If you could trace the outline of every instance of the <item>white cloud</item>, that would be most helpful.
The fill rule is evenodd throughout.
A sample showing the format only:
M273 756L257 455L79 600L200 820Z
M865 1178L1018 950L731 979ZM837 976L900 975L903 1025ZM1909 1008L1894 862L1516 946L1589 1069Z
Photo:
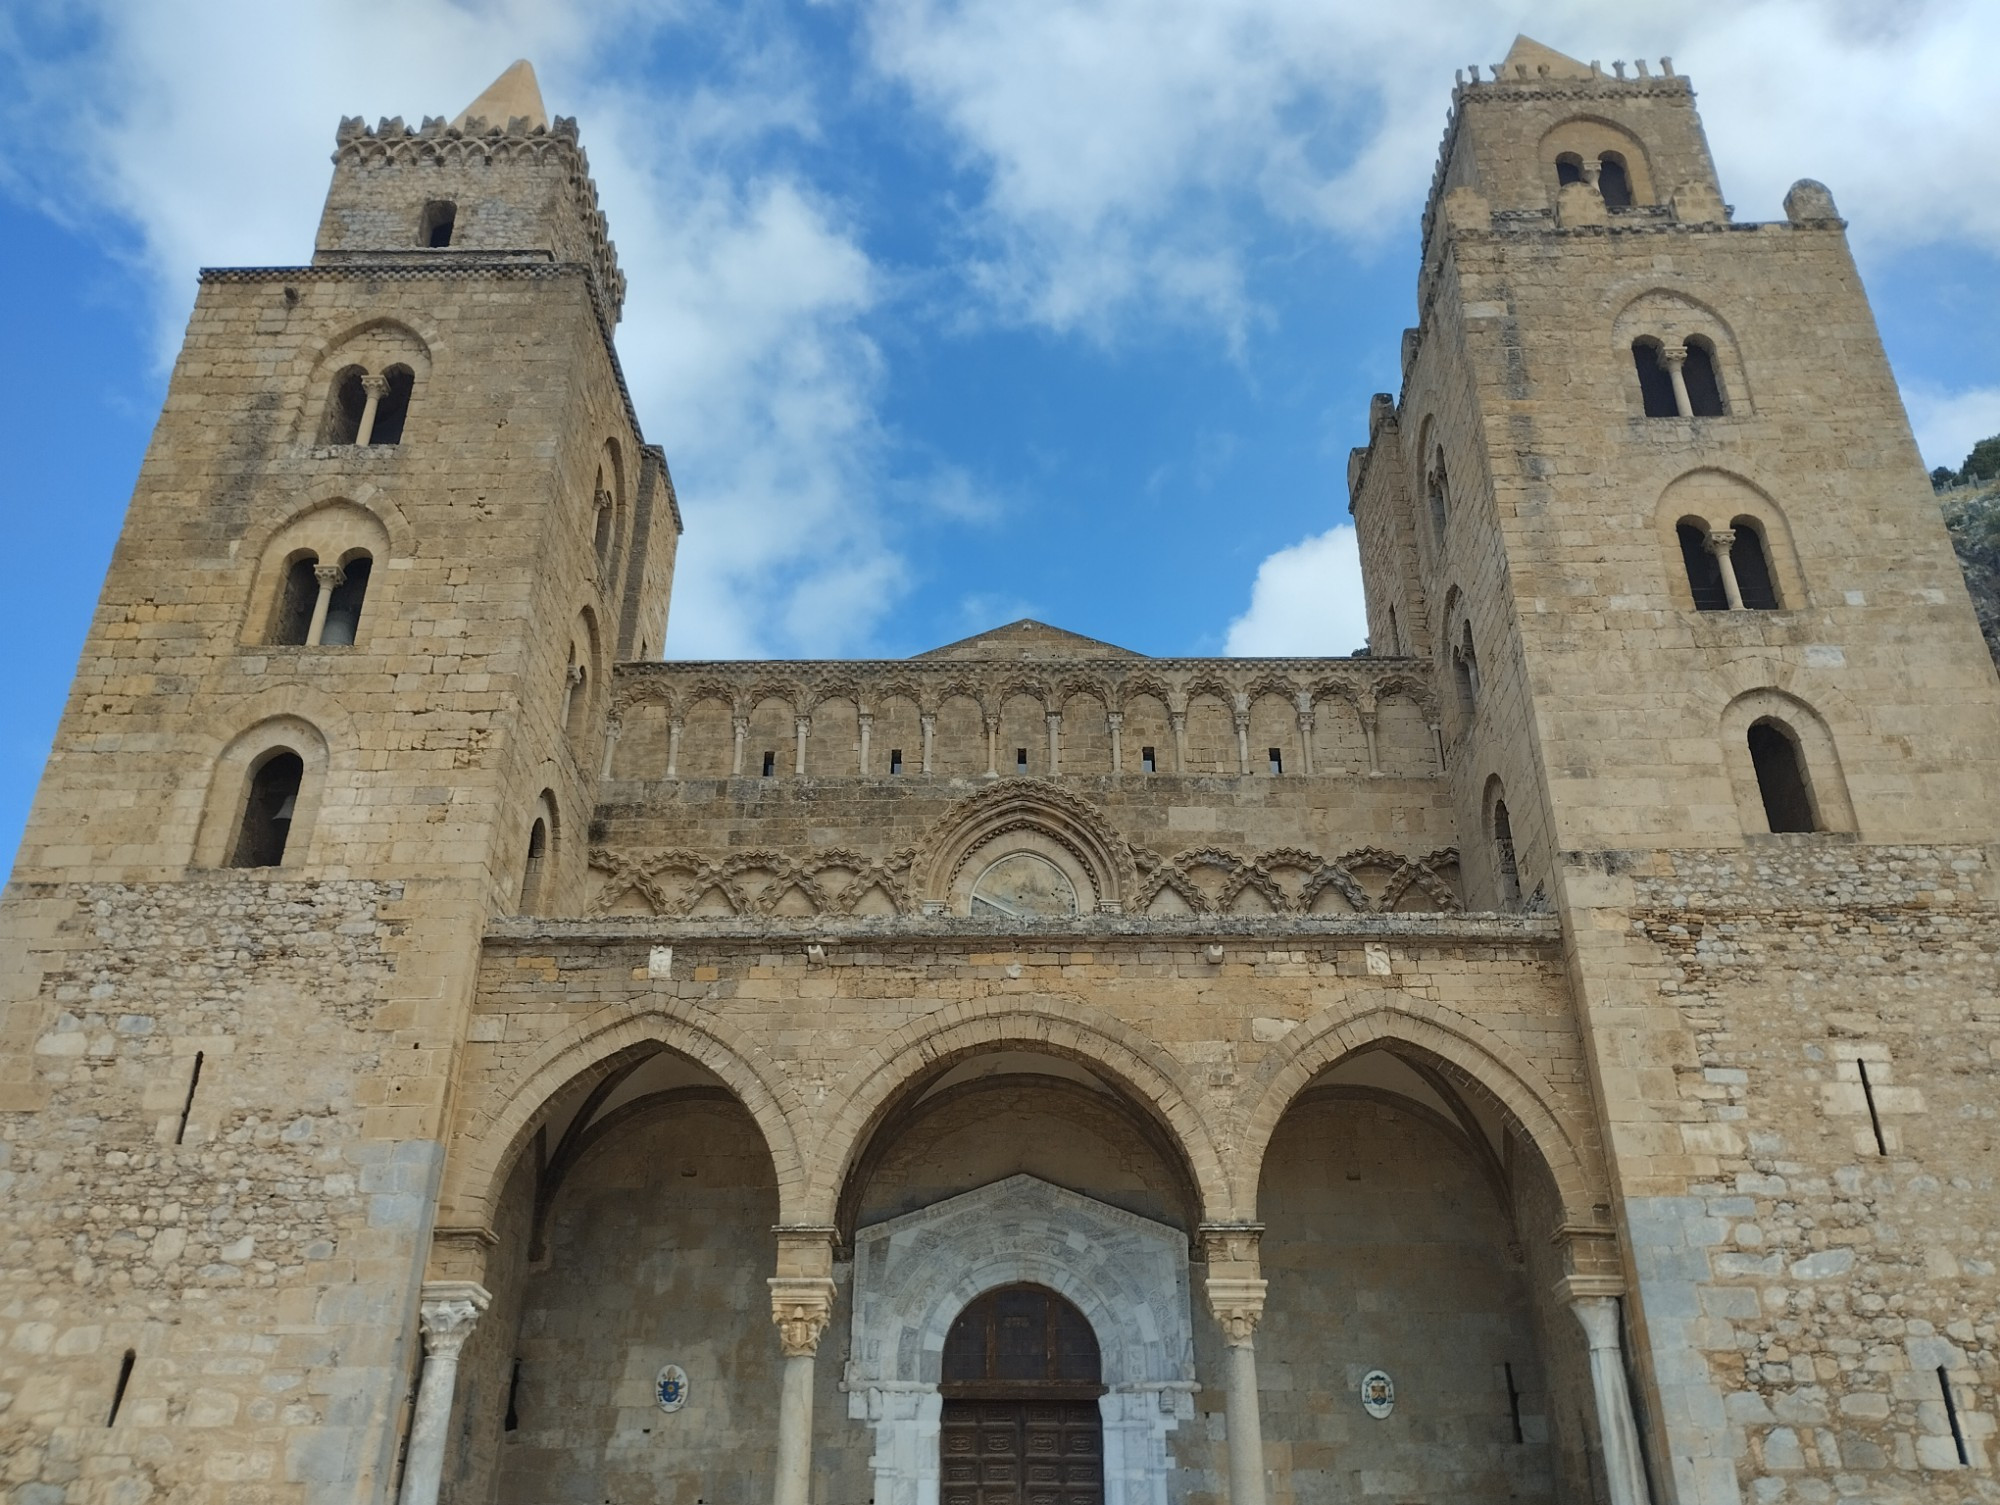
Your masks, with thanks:
M1912 386L1903 393L1919 448L1927 468L1945 467L1957 471L1977 441L2000 433L2000 386L1950 393L1927 386Z
M1806 175L1827 180L1865 248L1964 239L2000 251L2000 92L1991 88L1990 60L2000 53L2000 7L1977 0L1926 0L1893 8L1854 0L1757 0L1733 6L1657 5L1638 11L1622 0L1401 0L1043 0L1005 5L956 0L874 0L869 11L872 62L937 119L979 189L966 219L968 275L1001 316L1114 338L1127 321L1201 321L1237 344L1259 316L1245 269L1274 222L1368 246L1412 225L1427 190L1455 68L1497 62L1518 29L1586 58L1670 54L1696 80L1725 185L1746 218L1776 218L1788 184Z
M1258 568L1248 609L1229 625L1224 652L1231 656L1329 656L1349 653L1366 643L1367 625L1356 533L1352 525L1343 524L1269 555Z
M534 59L552 112L578 115L632 292L618 343L649 439L666 445L688 523L678 571L671 648L687 655L841 652L862 644L901 586L905 569L872 504L885 462L874 413L881 362L859 325L879 299L874 269L853 232L811 186L771 164L773 140L814 130L811 84L778 40L739 37L694 0L500 1L474 9L439 0L405 0L383 24L359 24L351 10L253 3L131 5L99 0L86 49L59 55L48 41L62 12L0 22L0 59L21 86L5 109L16 134L5 184L64 220L102 233L107 217L136 231L138 272L153 288L163 360L177 348L199 265L294 264L309 258L337 119L346 114L454 115L518 55ZM620 88L619 64L690 16L739 51L727 79L674 92Z

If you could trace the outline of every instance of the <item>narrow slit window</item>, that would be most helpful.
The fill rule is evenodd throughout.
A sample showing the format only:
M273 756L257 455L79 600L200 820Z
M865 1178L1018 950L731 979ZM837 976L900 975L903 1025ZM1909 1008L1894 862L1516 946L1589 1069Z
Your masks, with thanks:
M388 385L379 400L369 442L373 446L399 445L403 435L414 387L414 373L409 366L391 366L384 374Z
M372 569L372 560L365 554L356 556L343 564L343 582L330 593L327 616L321 632L320 643L326 646L349 646L356 641L362 608Z
M1687 390L1692 415L1698 417L1725 416L1725 405L1714 353L1705 340L1691 339L1686 342L1686 356L1683 368L1683 380Z
M761 776L767 778L773 777L775 773L775 751L768 750L763 752L761 762Z
M1748 730L1748 745L1771 832L1810 832L1820 829L1813 807L1800 749L1790 731L1772 720L1759 720Z
M1870 1120L1871 1128L1878 1154L1885 1156L1889 1153L1866 1061L1857 1057L1856 1065Z
M892 776L903 774L903 754L901 749L891 749L889 767L889 771Z
M123 1355L111 1403L105 1424L107 1428L115 1424L122 1406L136 1362L136 1351L128 1348Z
M1627 166L1623 158L1615 152L1606 152L1600 157L1599 188L1606 207L1610 209L1626 209L1634 206L1634 198Z
M1763 540L1755 526L1743 519L1734 523L1735 538L1729 552L1744 608L1750 610L1776 610L1780 605Z
M1515 1445L1524 1444L1525 1438L1522 1425L1520 1396L1510 1362L1504 1362L1503 1367L1508 1397L1513 1439Z
M287 568L275 614L271 642L282 645L304 645L309 635L318 592L316 555L306 554L293 561Z
M247 868L281 866L291 831L303 775L303 761L296 753L281 749L269 754L252 774L234 852L229 866Z
M1268 751L1268 767L1271 775L1281 775L1283 771L1282 749L1272 746Z
M437 200L426 203L420 223L419 245L429 248L445 248L451 245L455 228L456 206L452 201Z
M1428 478L1427 487L1428 508L1434 535L1442 538L1448 519L1449 505L1449 484L1444 458L1440 453Z
M519 1417L518 1404L522 1362L517 1356L512 1363L507 1402L503 1425L503 1430L510 1433L519 1429Z
M1157 772L1157 764L1156 751L1153 746L1143 746L1141 750L1141 757L1142 771L1149 774Z
M362 379L365 374L360 366L351 366L336 374L330 393L321 442L328 445L350 445L356 443L361 420L367 401Z
M1634 342L1631 348L1641 392L1644 415L1649 418L1675 418L1679 416L1679 409L1670 374L1661 357L1663 347L1657 339L1642 337Z
M193 1059L188 1085L179 1119L174 1142L177 1146L184 1142L205 1058L205 1052L197 1051Z
M538 911L545 868L548 842L548 828L545 819L537 818L532 824L528 840L519 905L521 912L531 914Z
M1970 1458L1954 1394L1946 1366L1939 1365L1936 1372L1959 1465L1970 1466Z
M1493 834L1498 892L1502 907L1510 909L1517 907L1520 900L1520 883L1517 859L1509 812L1504 800L1496 801L1493 812Z
M608 495L600 492L595 515L594 538L594 550L600 571L608 568L613 534L613 511Z
M1020 747L1015 750L1015 765L1017 773L1025 774L1028 770L1028 753L1026 747Z
M1697 611L1727 611L1728 603L1719 562L1708 546L1705 529L1694 522L1682 521L1676 528L1693 603Z

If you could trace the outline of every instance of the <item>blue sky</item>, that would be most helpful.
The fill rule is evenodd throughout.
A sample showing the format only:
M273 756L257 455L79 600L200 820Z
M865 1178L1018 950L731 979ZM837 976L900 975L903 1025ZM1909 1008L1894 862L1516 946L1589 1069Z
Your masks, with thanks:
M667 651L675 656L903 655L1027 614L1153 653L1345 652L1360 644L1359 584L1345 512L1345 455L1363 436L1368 394L1394 388L1399 330L1412 319L1416 224L1457 67L1499 59L1518 29L1583 58L1670 57L1694 79L1728 196L1742 219L1778 218L1784 188L1803 175L1828 182L1846 216L1927 461L1956 465L1975 438L2000 429L1999 5L1928 0L1750 0L1730 6L1434 0L1075 0L974 4L937 0L596 0L403 1L362 26L352 6L14 1L0 17L0 98L13 148L0 168L7 510L21 544L0 617L15 673L0 737L0 853L12 854L202 266L307 260L338 117L456 113L517 55L534 59L551 111L578 116L632 291L619 344L649 438L666 446L688 518Z

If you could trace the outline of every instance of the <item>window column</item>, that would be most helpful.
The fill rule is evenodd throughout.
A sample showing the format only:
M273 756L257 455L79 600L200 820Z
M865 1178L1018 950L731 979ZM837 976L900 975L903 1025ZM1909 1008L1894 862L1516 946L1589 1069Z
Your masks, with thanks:
M370 444L381 398L387 394L389 385L386 376L374 374L365 374L359 379L365 396L363 410L358 422L355 443L362 446Z
M1045 712L1048 743L1049 777L1059 776L1060 770L1062 718L1060 712Z
M936 717L934 713L925 712L920 714L920 721L922 741L922 770L926 775L934 772L934 745Z
M1113 773L1122 773L1122 711L1108 711L1107 718L1111 748L1111 763Z
M1692 403L1686 383L1684 369L1688 353L1685 345L1664 346L1659 354L1661 362L1668 372L1679 416L1686 419L1694 416Z
M1736 531L1732 528L1709 529L1706 535L1706 546L1717 562L1729 610L1744 610L1744 604L1732 557L1732 550L1736 540Z
M334 591L344 583L346 573L339 565L317 565L313 571L317 586L317 595L305 640L307 647L320 645Z

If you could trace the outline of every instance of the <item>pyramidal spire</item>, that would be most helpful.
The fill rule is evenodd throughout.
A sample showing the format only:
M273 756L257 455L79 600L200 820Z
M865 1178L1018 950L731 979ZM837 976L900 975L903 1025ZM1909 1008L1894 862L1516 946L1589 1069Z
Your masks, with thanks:
M1519 78L1517 68L1524 67L1530 80L1538 77L1545 66L1550 77L1575 79L1592 77L1591 69L1586 65L1522 34L1517 35L1501 68L1501 77L1508 80Z
M453 128L462 128L468 120L479 119L496 126L504 126L513 119L525 117L531 128L548 126L548 119L533 67L527 59L520 59L513 63L452 122Z

